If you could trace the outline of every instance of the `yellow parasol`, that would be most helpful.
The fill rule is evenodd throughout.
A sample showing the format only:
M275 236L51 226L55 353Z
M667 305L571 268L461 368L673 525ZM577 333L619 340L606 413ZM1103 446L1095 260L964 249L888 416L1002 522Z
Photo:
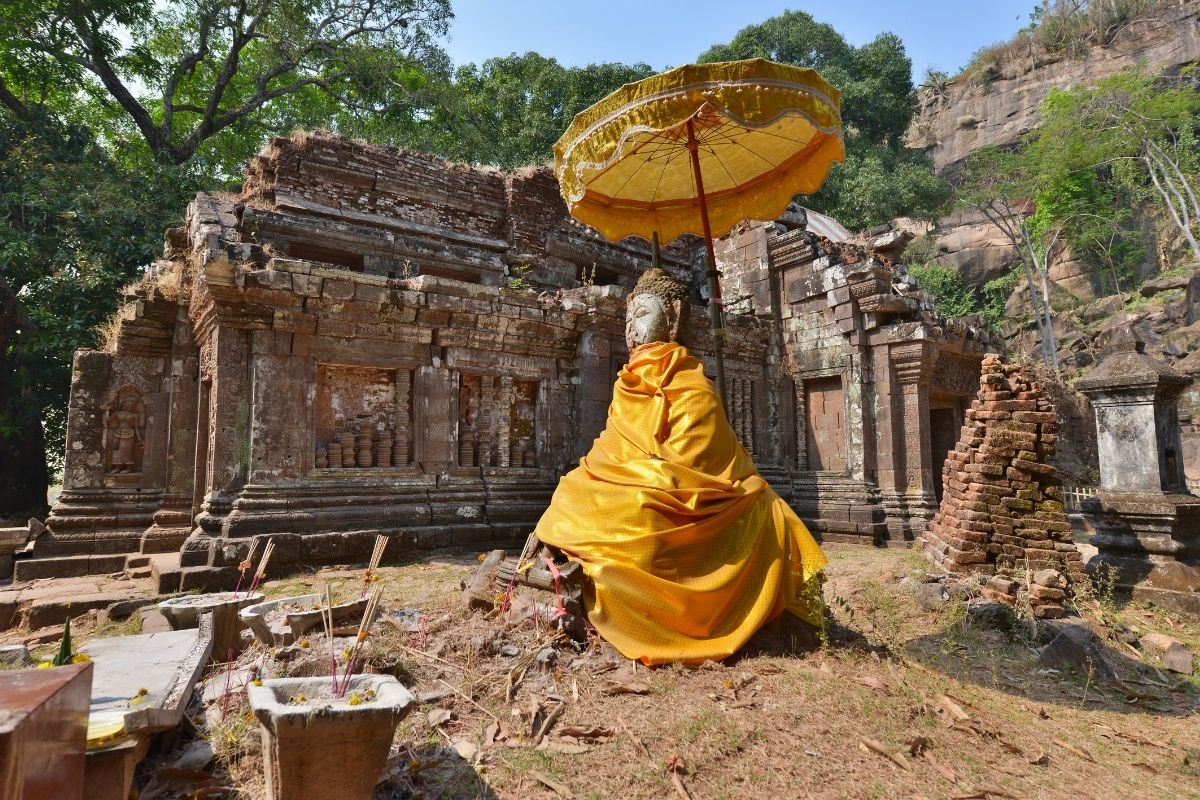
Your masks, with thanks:
M714 332L719 397L725 398L721 303L712 242L742 220L778 218L795 195L813 193L821 186L833 162L845 160L840 123L840 93L812 70L754 59L698 65L687 65L624 86L577 115L554 147L557 179L571 214L613 241L632 235L669 242L684 232L703 236L707 245L710 312Z

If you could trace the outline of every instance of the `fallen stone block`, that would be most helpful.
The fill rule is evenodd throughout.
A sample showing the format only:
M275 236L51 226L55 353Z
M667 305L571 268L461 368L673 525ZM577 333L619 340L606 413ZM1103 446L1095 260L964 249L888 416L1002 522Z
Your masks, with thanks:
M1193 653L1179 641L1162 633L1150 633L1141 637L1139 643L1144 651L1158 657L1164 667L1169 670L1177 673L1190 675L1193 671Z
M1103 682L1116 679L1115 672L1105 657L1094 635L1089 631L1078 626L1068 626L1063 629L1040 651L1038 662L1041 667L1063 671L1073 670Z
M24 666L30 664L31 660L27 646L24 644L12 644L8 645L0 645L0 664L5 664L15 666Z

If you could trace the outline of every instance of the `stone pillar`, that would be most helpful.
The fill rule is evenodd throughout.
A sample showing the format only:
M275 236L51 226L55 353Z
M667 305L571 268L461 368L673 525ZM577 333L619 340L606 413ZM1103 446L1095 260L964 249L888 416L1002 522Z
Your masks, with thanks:
M613 389L614 357L611 334L596 328L582 330L578 338L577 358L579 366L577 384L575 390L575 417L578 427L573 446L565 455L569 461L576 461L589 451L594 441L603 430L607 420L607 412L612 399Z
M168 393L166 488L161 505L154 516L153 524L142 536L140 553L158 553L177 551L191 530L193 511L193 481L195 469L198 357L185 307L177 311Z
M1095 498L1084 503L1084 515L1096 531L1090 542L1100 551L1088 564L1089 571L1103 579L1113 578L1115 585L1132 596L1194 613L1200 612L1200 499L1186 490L1181 454L1177 397L1193 380L1144 354L1142 341L1126 341L1086 378L1075 383L1075 388L1088 396L1095 410L1101 486Z
M251 424L251 399L252 383L247 332L232 328L218 328L211 333L211 386L209 390L209 427L206 484L208 488L196 520L197 527L209 534L217 534L233 500L245 481L249 467Z
M929 426L929 383L937 350L936 344L928 340L919 339L891 346L889 352L891 367L900 389L899 408L893 408L893 414L899 413L903 435L894 440L899 446L900 452L895 454L899 473L895 488L896 499L902 506L900 520L888 519L889 545L899 545L925 530L936 509L936 500Z
M507 375L500 378L500 383L498 407L499 411L497 434L497 444L498 466L505 468L518 465L513 463L511 448L511 413L513 400L512 385L512 377Z

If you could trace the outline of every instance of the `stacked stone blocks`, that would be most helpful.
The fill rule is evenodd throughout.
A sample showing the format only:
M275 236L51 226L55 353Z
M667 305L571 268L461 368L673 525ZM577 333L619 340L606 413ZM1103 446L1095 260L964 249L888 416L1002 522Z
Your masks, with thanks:
M1050 462L1055 457L1058 425L1054 408L1030 368L1005 362L999 355L984 356L979 393L966 413L960 440L949 455L943 469L944 499L924 540L925 552L947 571L1013 575L1020 571L1057 570L1075 577L1083 573L1080 557L1074 544L1055 467Z

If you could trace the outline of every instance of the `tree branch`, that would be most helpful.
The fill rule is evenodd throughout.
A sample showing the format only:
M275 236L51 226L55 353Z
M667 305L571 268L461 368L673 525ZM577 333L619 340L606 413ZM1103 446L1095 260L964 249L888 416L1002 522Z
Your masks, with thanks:
M215 3L209 6L208 11L201 20L196 49L184 56L177 62L163 88L162 94L163 110L163 135L169 141L173 131L173 117L175 110L183 110L173 102L179 84L185 77L194 74L195 68L209 55L209 36L216 18L220 12L220 6Z
M18 118L28 123L34 121L35 116L31 110L15 95L10 91L2 76L0 76L0 102L6 107Z
M153 152L160 156L171 156L169 143L163 139L162 132L154 122L150 114L136 99L108 63L101 47L99 24L96 19L85 17L70 20L88 57L74 59L98 77L109 93L131 117ZM71 54L61 54L69 58Z

